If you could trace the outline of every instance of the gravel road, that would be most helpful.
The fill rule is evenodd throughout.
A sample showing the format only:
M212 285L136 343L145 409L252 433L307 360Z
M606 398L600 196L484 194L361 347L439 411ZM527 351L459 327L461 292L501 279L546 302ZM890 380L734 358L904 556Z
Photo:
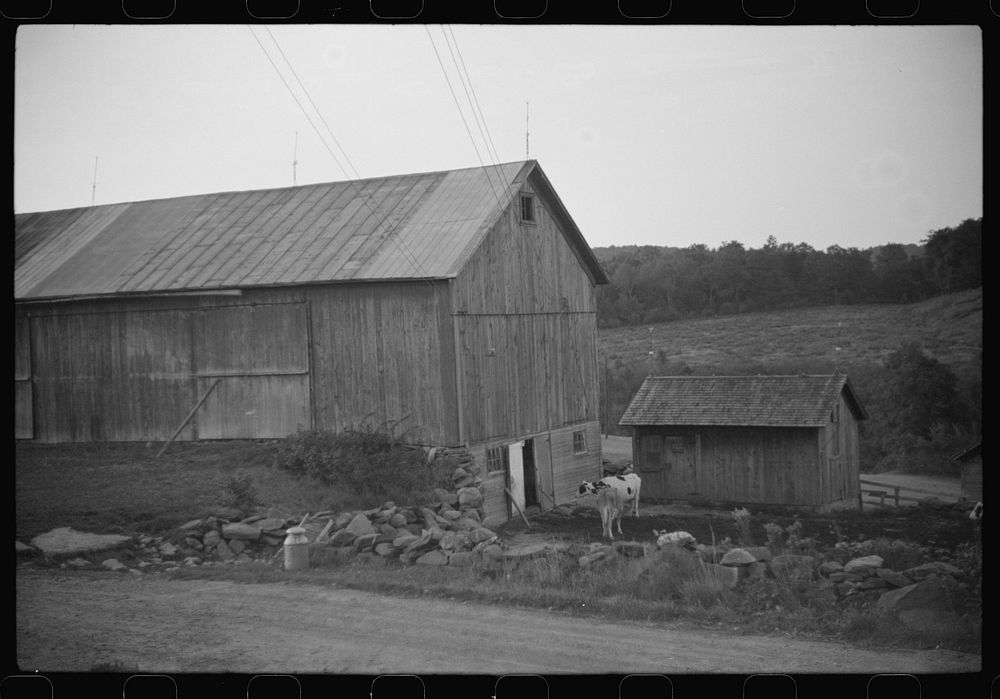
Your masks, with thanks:
M746 636L666 625L577 618L564 614L427 598L406 599L337 588L274 583L242 584L220 581L171 580L164 576L132 577L122 573L58 572L21 568L16 575L16 659L21 671L86 671L101 663L113 663L142 672L185 673L430 673L503 675L508 673L573 674L649 672L666 673L936 673L979 672L982 657L944 650L910 651L863 650L835 643L796 640L785 637Z

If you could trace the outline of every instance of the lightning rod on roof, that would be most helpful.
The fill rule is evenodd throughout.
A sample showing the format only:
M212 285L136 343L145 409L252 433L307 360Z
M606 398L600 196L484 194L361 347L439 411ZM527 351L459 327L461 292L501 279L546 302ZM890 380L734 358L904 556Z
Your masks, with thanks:
M95 156L95 163L94 174L92 182L92 195L91 206L94 206L95 202L96 194L96 180L97 168L98 156Z

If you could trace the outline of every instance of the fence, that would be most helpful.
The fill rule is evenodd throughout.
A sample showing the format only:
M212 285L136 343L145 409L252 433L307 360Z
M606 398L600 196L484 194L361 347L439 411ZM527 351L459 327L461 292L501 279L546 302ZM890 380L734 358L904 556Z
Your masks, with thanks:
M883 507L889 505L899 506L901 501L908 502L919 502L930 498L945 499L940 492L926 490L904 486L892 485L864 479L860 479L861 488L859 490L859 509L863 509L864 505L875 505ZM911 497L907 495L900 495L901 491L924 495L924 497ZM870 499L865 499L866 495L870 498L878 498L878 500ZM875 486L869 489L864 486Z

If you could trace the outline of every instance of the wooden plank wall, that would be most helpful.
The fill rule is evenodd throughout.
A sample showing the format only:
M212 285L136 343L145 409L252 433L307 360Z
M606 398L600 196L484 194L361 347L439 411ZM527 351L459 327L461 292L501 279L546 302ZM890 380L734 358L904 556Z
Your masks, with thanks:
M859 489L860 463L859 425L843 396L839 400L839 411L831 415L830 420L820 432L821 485L820 502L824 504L846 500L852 500L857 497Z
M447 287L442 281L413 283L334 285L310 288L307 295L310 302L315 426L338 431L355 426L395 426L396 433L415 443L459 445L457 392L454 365L454 340Z
M670 429L650 428L636 428L636 438L643 446L646 439L661 440L667 436L684 440L684 450L667 469L666 462L662 471L665 487L655 494L660 498L686 500L702 499L715 501L807 505L821 504L820 472L817 445L817 434L823 431L815 428L768 428L679 427ZM691 465L686 457L692 444L697 448L693 478L689 471ZM648 452L644 446L639 448L639 459L645 459ZM659 458L669 460L662 445ZM646 466L643 460L637 468L641 475Z
M33 435L32 375L30 349L30 328L27 316L22 313L17 313L15 317L14 342L14 432L15 439L31 439Z
M593 481L601 476L601 455L600 426L599 421L595 420L586 423L568 426L558 430L553 430L551 434L551 452L554 496L558 504L570 502L577 493L579 485L585 480ZM584 430L586 438L587 452L579 454L574 453L573 433L578 430Z

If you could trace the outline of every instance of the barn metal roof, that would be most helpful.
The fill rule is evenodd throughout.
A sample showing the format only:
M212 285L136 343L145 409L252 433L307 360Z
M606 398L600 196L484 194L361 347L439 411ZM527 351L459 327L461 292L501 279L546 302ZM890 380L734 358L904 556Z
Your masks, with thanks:
M454 278L530 175L533 186L548 200L585 269L598 284L608 280L589 247L534 159L493 166L252 191L220 193L15 215L15 300L221 289L348 281Z
M846 393L847 403L858 420L867 418L867 413L858 401L845 375L802 375L715 376L649 376L636 393L620 421L621 425L646 426L733 426L818 427L829 423L831 411L842 393Z

